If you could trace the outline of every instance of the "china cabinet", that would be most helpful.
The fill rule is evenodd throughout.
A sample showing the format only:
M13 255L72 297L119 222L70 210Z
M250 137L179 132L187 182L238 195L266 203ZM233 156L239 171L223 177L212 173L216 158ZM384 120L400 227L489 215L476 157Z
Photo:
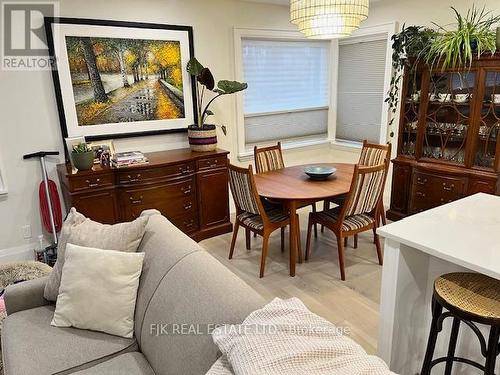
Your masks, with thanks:
M397 156L393 161L393 171L391 203L387 216L392 220L397 220L409 215L435 207L478 192L498 193L498 178L500 170L500 144L497 140L500 126L500 54L480 57L474 60L472 66L459 70L443 70L437 66L432 70L422 65L406 71L403 83L398 138Z

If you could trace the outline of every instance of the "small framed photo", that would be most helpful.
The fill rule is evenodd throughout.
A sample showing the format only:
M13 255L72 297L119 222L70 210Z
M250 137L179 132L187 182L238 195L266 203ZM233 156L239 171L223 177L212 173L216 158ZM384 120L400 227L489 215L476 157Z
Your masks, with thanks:
M81 143L85 143L85 137L81 136L76 136L78 137L73 137L65 138L65 143L68 156L70 156L74 146L75 146Z
M111 159L115 153L114 145L113 140L104 140L102 141L98 141L87 143L90 148L94 151L94 164L100 164L98 163L108 164Z

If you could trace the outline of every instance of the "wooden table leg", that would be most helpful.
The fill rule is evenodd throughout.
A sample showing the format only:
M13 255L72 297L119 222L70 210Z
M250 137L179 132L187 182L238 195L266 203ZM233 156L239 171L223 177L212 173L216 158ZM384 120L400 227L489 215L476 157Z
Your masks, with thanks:
M297 256L298 248L297 244L298 238L297 233L299 225L297 218L296 209L296 201L290 201L289 204L290 226L290 233L289 246L290 252L289 256L290 268L290 276L295 276L296 256Z

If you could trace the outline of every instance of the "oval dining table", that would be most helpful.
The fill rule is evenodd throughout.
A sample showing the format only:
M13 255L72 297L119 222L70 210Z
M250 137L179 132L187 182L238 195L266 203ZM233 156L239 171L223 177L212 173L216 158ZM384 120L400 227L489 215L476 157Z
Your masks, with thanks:
M296 261L298 253L299 229L299 224L296 213L297 208L330 198L341 196L349 192L354 170L354 164L336 163L323 163L319 164L310 164L287 167L280 169L255 175L255 181L258 193L262 197L275 201L279 201L290 214L289 267L291 277L295 276ZM311 165L319 166L317 165L332 167L336 168L336 173L325 180L312 180L304 173L304 168ZM302 257L299 255L300 263Z

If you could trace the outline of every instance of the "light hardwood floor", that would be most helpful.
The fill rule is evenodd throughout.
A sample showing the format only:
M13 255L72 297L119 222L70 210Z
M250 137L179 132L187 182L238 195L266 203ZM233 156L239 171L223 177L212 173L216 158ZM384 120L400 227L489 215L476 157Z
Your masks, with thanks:
M371 231L359 235L358 249L353 249L353 239L349 238L349 244L345 251L346 263L346 281L340 281L336 241L332 232L326 229L324 233L319 232L317 239L312 238L312 252L309 262L297 265L296 276L292 279L288 273L288 228L285 245L287 250L281 254L279 229L271 237L264 279L259 278L261 239L252 237L252 246L250 252L245 249L245 231L240 228L233 259L229 261L228 256L231 238L231 233L206 240L200 243L205 248L222 263L247 283L268 301L276 297L285 298L298 297L307 305L309 309L340 327L345 327L350 330L352 338L365 348L368 353L376 354L379 307L379 299L382 267L378 265L373 236ZM304 208L299 212L300 218L302 247L304 252L307 226L308 208Z

